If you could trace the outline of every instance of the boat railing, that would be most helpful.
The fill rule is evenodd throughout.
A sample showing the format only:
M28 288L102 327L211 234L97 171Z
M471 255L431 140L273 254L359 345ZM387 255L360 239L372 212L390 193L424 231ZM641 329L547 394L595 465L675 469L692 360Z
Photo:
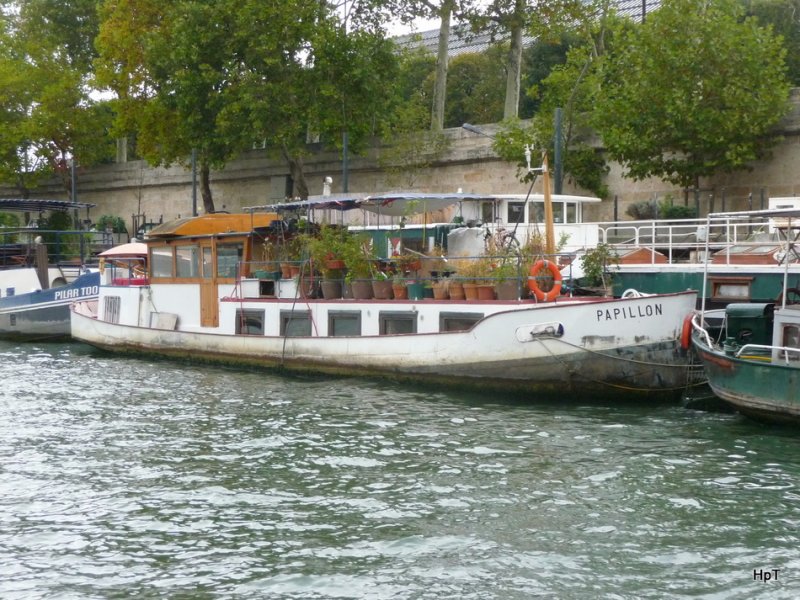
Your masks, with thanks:
M747 344L736 350L735 357L743 359L748 358L760 360L766 360L772 357L782 357L784 362L788 365L790 361L796 361L800 360L800 348L796 348L781 346L776 346L756 344Z
M705 248L714 253L734 247L759 247L771 242L777 247L781 243L778 235L767 220L744 220L725 218L706 219L656 220L598 222L600 242L614 247L619 251L645 248L652 250L650 263L655 264L659 255L665 256L669 264L680 262L703 262ZM729 263L730 254L726 254L724 262Z
M97 254L116 245L127 238L127 234L117 234L79 230L50 230L34 228L6 228L0 228L0 268L7 268L34 265L38 246L46 246L49 263L57 265L81 265L95 262Z
M692 316L691 323L692 329L700 334L703 338L703 340L707 347L712 348L713 346L711 338L707 330L703 326L700 321L701 321L703 315L701 313L697 313Z

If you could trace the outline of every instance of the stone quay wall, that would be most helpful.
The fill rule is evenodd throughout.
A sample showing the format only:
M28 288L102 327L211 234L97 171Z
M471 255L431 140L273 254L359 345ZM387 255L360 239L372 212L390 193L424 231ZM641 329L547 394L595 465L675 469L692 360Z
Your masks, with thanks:
M591 221L627 220L625 210L632 203L670 197L677 203L699 204L701 216L711 210L739 210L765 207L768 197L799 195L800 191L800 88L792 93L792 110L781 122L778 129L782 139L769 157L751 165L751 169L702 181L699 192L687 192L673 185L653 178L637 182L626 177L621 165L612 163L607 179L611 195L601 203L587 208L583 219ZM492 150L492 138L459 128L444 130L450 141L449 149L425 168L388 171L382 168L381 153L386 147L374 146L363 156L350 156L348 163L348 188L351 193L376 193L401 190L406 191L525 194L530 186L519 181L519 166L499 159ZM192 215L192 172L187 166L151 167L145 162L137 160L76 170L77 201L96 204L87 217L93 221L102 215L120 215L130 226L134 215L143 215L140 220L154 222ZM224 169L211 172L211 186L216 210L235 212L245 207L266 205L285 200L289 169L283 161L270 158L263 150L253 150L232 161ZM331 192L342 193L343 170L341 153L318 150L305 159L306 175L311 194L322 194L325 177L332 178ZM53 180L32 193L32 197L66 199L68 195L59 181ZM566 179L562 193L587 194ZM497 124L479 126L488 136L497 131ZM196 199L198 213L204 209L198 186ZM14 190L7 188L0 191L3 196L14 197ZM540 177L533 189L541 193Z

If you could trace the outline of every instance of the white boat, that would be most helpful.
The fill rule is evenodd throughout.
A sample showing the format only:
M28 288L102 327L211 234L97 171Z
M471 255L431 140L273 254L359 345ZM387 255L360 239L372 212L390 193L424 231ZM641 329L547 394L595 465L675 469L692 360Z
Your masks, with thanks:
M694 291L660 295L630 294L622 299L556 296L552 302L539 302L534 298L507 300L366 299L309 297L295 279L274 277L254 260L275 215L253 213L210 215L168 223L151 231L147 240L148 271L146 280L137 281L111 266L105 269L98 300L77 302L72 309L72 336L78 340L112 352L159 355L250 366L276 367L315 374L362 375L485 390L509 390L560 398L678 397L695 376L686 347L681 344L698 296Z
M20 227L0 227L0 338L22 340L68 338L70 334L70 306L76 299L97 299L100 278L96 269L87 268L82 261L88 254L88 248L83 244L85 232L46 231L29 225ZM25 212L34 214L49 211L73 211L94 206L53 200L11 199L0 199L0 212ZM77 263L58 259L70 257L72 252L82 258Z

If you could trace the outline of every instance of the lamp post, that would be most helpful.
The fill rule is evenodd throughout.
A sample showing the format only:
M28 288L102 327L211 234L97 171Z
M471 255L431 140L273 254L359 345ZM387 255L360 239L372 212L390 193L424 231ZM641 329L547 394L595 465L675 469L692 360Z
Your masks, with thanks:
M192 185L192 216L197 216L197 153L196 148L193 148L191 154Z
M74 156L69 159L70 170L71 184L71 189L70 194L72 203L77 203L76 181L75 166L75 161Z

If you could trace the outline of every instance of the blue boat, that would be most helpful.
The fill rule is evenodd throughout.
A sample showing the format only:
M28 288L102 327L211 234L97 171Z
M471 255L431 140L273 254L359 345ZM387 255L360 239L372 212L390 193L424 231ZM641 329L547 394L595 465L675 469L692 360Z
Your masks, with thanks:
M62 232L40 229L35 219L20 227L8 226L0 227L0 338L22 340L64 338L70 335L70 306L74 301L96 299L99 293L100 275L99 270L85 265L93 252L93 235L83 231ZM43 215L46 211L76 211L81 208L89 208L95 205L52 200L0 199L0 213L22 213Z
M61 286L48 289L41 289L17 295L14 290L9 296L8 291L14 288L5 288L0 301L0 337L7 339L34 339L69 337L70 333L69 320L69 307L75 301L97 298L99 292L100 274L96 269L86 271L71 282ZM4 273L0 272L0 281L2 281Z

